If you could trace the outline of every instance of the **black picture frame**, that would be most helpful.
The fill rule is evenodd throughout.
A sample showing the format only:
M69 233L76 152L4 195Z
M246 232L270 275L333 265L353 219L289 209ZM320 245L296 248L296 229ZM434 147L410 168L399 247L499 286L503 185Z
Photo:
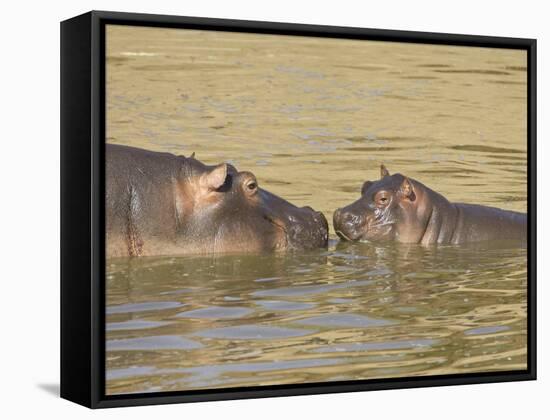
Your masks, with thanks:
M536 40L511 38L295 24L111 12L93 11L61 22L61 397L92 408L189 402L375 390L530 380L536 379ZM528 287L528 338L527 369L523 371L498 372L302 384L106 396L105 391L105 288L104 179L105 99L105 24L129 25L321 37L516 49L526 50L528 59Z

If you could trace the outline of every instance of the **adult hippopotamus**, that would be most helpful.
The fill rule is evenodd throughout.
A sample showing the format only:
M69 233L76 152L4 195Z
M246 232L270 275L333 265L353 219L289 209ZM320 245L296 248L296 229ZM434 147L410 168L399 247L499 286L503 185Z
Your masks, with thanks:
M224 163L214 166L205 165L193 157L186 157L118 145L106 144L106 245L108 257L157 255L263 252L326 247L328 239L328 226L324 215L308 207L299 208L259 187L256 177L251 172L239 172L234 166Z
M361 240L370 241L395 241L403 243L438 244L458 244L494 240L516 240L525 241L527 234L527 214L479 205L449 202L446 198L417 181L400 174L391 175L382 164L381 169L381 179L377 181L366 181L361 188L361 198L346 207L336 210L333 217L335 230L341 239L355 241Z

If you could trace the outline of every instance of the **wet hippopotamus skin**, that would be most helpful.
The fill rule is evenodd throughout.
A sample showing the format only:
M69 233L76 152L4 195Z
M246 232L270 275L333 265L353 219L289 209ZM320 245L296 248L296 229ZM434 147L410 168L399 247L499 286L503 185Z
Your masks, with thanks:
M395 241L403 243L438 244L457 244L496 240L510 240L527 241L527 214L479 205L449 202L446 198L417 181L400 174L391 175L382 164L381 169L381 178L377 181L367 181L363 184L360 198L351 204L334 212L333 219L335 231L342 239L352 241Z
M267 252L310 249L326 247L328 240L328 225L324 215L308 207L299 208L279 197L259 187L256 177L251 172L240 172L233 166L225 163L214 166L205 165L195 158L155 152L126 146L106 144L106 257L160 255Z

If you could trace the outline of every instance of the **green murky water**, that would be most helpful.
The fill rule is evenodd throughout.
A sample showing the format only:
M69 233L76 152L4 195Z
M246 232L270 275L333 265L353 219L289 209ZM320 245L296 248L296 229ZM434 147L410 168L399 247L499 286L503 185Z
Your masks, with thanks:
M254 35L110 26L107 32L107 141L187 155L193 152L205 163L231 162L240 169L255 172L261 186L301 206L306 204L324 212L330 221L333 210L357 199L362 181L377 177L379 163L415 178L453 200L490 205L518 211L526 210L526 55L520 51ZM382 246L338 243L332 231L329 249L307 254L114 259L107 262L107 394L346 380L522 369L526 368L526 249L507 242L454 247Z

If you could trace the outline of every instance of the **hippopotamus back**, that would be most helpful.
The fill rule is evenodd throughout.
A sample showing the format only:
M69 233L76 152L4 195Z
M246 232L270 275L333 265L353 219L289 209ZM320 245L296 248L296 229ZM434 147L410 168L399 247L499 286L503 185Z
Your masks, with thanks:
M106 156L106 213L107 253L111 256L140 255L144 253L144 238L162 238L167 242L173 241L176 233L175 207L173 186L171 181L177 179L185 163L185 158L166 153L158 153L132 147L116 145L107 145ZM149 248L154 244L149 243Z

